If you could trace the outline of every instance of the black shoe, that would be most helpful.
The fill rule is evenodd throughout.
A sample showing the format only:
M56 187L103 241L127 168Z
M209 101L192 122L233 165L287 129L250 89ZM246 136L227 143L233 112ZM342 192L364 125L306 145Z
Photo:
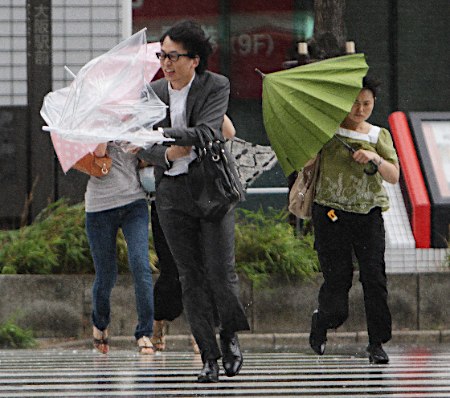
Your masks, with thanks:
M323 329L318 326L318 310L315 310L312 316L311 326L311 330L309 340L310 345L314 352L319 355L323 355L325 351L326 344L327 338L327 330Z
M219 381L219 367L216 360L207 360L204 364L203 368L198 376L198 382L205 383L214 383Z
M383 349L381 343L376 343L378 344L369 344L366 350L369 354L369 359L370 363L379 364L385 364L389 363L389 358L387 354Z
M238 374L242 366L243 362L243 358L239 343L238 337L235 334L231 337L224 337L220 336L220 341L222 356L223 365L226 376L232 377Z

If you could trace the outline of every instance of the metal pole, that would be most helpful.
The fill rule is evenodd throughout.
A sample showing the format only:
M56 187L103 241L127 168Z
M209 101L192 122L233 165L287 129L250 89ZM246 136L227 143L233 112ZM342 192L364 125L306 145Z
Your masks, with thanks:
M130 37L132 34L132 0L122 0L122 38L124 39Z
M56 178L56 160L49 133L43 133L41 128L45 123L40 115L43 97L52 90L52 20L51 15L52 7L51 0L27 0L27 79L28 85L27 90L29 129L27 140L29 173L28 182L29 209L28 218L29 223L48 203L57 199L58 189Z

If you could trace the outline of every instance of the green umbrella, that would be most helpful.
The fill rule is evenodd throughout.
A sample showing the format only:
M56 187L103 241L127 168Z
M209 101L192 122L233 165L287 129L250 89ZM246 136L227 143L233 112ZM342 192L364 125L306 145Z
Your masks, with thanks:
M328 140L332 138L337 128L349 112L362 87L362 80L368 69L364 54L352 54L324 60L290 69L263 75L263 114L264 124L272 147L285 174L289 175L294 171L301 169L307 161L315 155Z

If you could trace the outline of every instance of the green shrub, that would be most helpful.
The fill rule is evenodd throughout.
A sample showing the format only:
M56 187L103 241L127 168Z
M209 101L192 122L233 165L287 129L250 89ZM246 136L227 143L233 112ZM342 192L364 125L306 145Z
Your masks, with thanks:
M21 328L14 323L12 318L4 323L0 325L0 348L32 348L36 346L36 342L34 338L31 330L26 330Z
M32 224L17 231L5 231L0 234L0 273L5 274L69 274L94 273L94 268L85 231L85 214L83 204L70 205L63 199L50 205L39 214ZM317 258L312 246L313 236L309 233L300 237L296 237L292 228L287 221L287 212L269 211L265 214L262 210L255 212L241 209L237 211L236 234L236 261L238 271L250 279L257 286L263 284L270 275L281 275L287 279L307 277L317 270ZM120 274L128 272L127 248L123 233L119 231L117 242L118 265ZM155 272L157 259L153 247L153 241L150 233L149 251L152 268Z
M66 200L62 199L51 204L40 213L31 225L24 227L17 231L5 231L0 236L0 273L5 274L69 274L94 273L94 268L85 230L85 213L83 203L70 206ZM128 272L127 252L126 243L122 233L120 232L117 240L118 268L120 273ZM150 253L151 259L155 260L155 255Z
M14 240L16 236L19 232L19 230L0 230L0 248L10 243Z
M249 278L256 287L263 285L271 274L281 276L288 281L292 278L303 279L308 277L318 271L318 262L316 254L313 248L313 237L310 233L300 237L296 237L293 228L287 221L288 212L271 210L266 213L262 210L254 212L239 208L237 215L236 232L236 255L237 269Z
M51 247L48 241L43 236L30 236L24 237L24 234L21 234L2 250L0 256L3 265L2 274L50 274L54 268L58 267L57 257L56 253Z
M93 271L92 260L90 254L84 229L84 210L82 205L69 206L65 200L59 200L46 208L39 214L31 225L21 228L12 238L8 244L4 245L0 251L0 267L2 273L42 274L80 273Z

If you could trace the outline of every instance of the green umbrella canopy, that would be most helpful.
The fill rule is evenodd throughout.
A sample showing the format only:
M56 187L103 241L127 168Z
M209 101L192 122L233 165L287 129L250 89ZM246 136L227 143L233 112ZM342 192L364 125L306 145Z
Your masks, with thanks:
M328 140L332 138L336 130L349 112L362 87L362 80L368 70L368 66L365 60L364 54L352 54L329 59L265 75L263 79L263 121L272 147L285 174L289 175L294 171L301 169L307 161L315 155Z

